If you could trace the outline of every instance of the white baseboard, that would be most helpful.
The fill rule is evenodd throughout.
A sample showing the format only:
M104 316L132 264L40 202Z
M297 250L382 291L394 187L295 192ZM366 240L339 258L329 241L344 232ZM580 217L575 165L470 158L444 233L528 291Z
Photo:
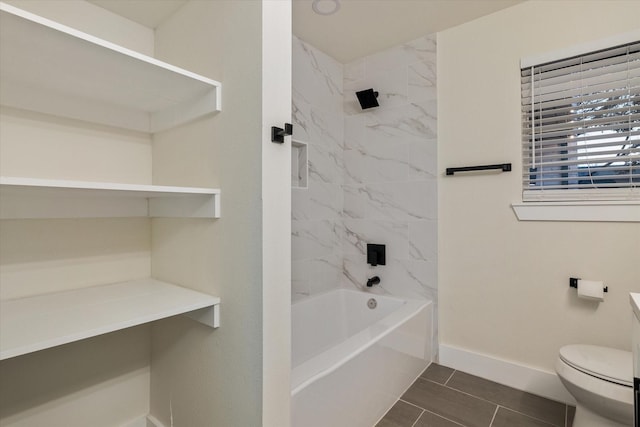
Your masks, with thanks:
M151 415L147 415L146 419L147 423L146 427L165 427L157 418Z
M131 421L120 427L165 427L158 419L151 415L146 415Z
M147 418L148 417L144 416L133 420L132 420L121 426L119 427L148 427Z
M575 405L575 400L562 384L554 372L549 372L482 354L440 343L439 364L487 379L495 382L550 399L568 404Z

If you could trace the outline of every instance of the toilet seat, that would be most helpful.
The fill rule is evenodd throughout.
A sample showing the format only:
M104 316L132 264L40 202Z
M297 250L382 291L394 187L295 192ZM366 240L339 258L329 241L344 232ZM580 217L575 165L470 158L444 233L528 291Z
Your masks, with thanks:
M556 372L561 382L576 400L576 409L574 421L574 427L627 427L633 424L634 398L634 390L631 384L633 373L632 357L630 352L590 345L569 345L560 349L560 354L556 361Z
M593 377L626 387L633 388L633 368L631 352L593 345L567 345L560 349L559 357L565 363L575 369Z

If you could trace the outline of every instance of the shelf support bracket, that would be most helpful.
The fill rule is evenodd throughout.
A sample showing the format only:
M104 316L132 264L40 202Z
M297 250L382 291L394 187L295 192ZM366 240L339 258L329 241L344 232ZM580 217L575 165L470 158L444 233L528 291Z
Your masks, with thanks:
M218 328L220 325L220 311L219 304L215 304L215 305L192 311L184 314L186 316L197 322L201 323L212 328Z

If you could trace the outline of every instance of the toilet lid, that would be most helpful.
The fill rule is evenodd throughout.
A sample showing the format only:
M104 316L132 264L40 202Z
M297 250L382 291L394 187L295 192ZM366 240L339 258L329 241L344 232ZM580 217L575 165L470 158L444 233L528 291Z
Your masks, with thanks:
M566 363L577 369L595 377L629 387L633 387L633 365L631 352L611 348L592 345L569 345L560 348L560 358Z

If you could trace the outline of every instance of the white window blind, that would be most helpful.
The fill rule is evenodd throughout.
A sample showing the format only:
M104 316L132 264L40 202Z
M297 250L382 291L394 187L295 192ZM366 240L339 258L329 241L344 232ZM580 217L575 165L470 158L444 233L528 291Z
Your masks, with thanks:
M521 79L523 154L523 201L583 200L640 200L640 41L521 69Z

